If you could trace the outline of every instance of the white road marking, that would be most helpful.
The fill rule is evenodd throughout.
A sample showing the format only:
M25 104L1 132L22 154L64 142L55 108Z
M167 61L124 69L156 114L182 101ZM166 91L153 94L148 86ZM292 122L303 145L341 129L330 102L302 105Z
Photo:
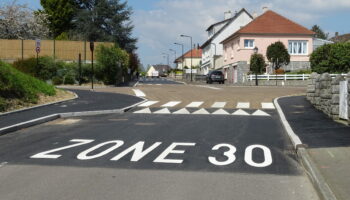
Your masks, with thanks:
M141 90L137 89L132 89L134 92L136 96L141 97L145 97L146 96Z
M158 163L175 163L180 164L184 161L181 159L167 159L166 157L170 154L181 154L185 153L185 150L176 150L175 148L178 146L194 146L197 144L195 143L172 143L169 147L162 152L153 162Z
M148 107L155 104L159 102L160 101L148 101L142 104L138 105L138 107Z
M177 111L173 112L173 114L190 114L190 113L186 108L182 108L184 109L181 109Z
M179 104L180 103L182 102L180 101L171 101L161 106L162 107L173 107Z
M222 109L218 109L218 110L212 113L212 114L217 115L228 115L230 114L226 111Z
M249 109L250 107L250 103L248 102L238 102L236 108L241 109Z
M332 153L328 150L327 149L328 154L333 158L335 157L333 153Z
M210 114L208 111L203 108L201 109L200 109L192 113L193 114Z
M7 162L3 162L1 163L0 164L0 168L6 165L7 164L9 163Z
M226 104L226 102L216 102L210 107L215 108L224 108Z
M155 84L159 86L163 84Z
M240 109L236 111L231 115L238 115L245 116L249 116L250 114L245 111L241 109Z
M256 116L271 116L269 114L261 110L258 110L256 111L251 115Z
M188 107L197 108L205 102L201 101L199 102L192 102L185 107Z
M261 102L262 109L275 109L275 107L273 103L269 103L268 101L268 103L264 102L262 104Z
M144 108L146 109L139 110L132 113L143 114L148 114L152 113L150 109L148 108Z
M167 109L169 108L163 108L163 109L153 112L155 114L171 114L171 112Z
M197 87L201 87L211 89L218 90L222 90L222 88L218 88L210 86L200 85L194 85Z

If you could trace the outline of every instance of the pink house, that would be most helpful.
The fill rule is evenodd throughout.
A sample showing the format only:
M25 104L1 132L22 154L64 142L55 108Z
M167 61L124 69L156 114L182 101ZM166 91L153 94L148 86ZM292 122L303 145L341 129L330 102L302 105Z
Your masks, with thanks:
M249 71L249 63L251 55L254 53L254 48L258 48L258 53L262 54L266 56L266 50L269 45L277 41L283 42L291 56L291 61L289 65L283 67L283 69L293 71L310 68L309 57L313 50L313 38L315 33L300 25L272 11L267 11L245 26L221 42L223 45L224 50L223 54L224 60L223 70L228 82L231 83L243 82L245 76ZM266 73L274 73L271 65L266 68Z

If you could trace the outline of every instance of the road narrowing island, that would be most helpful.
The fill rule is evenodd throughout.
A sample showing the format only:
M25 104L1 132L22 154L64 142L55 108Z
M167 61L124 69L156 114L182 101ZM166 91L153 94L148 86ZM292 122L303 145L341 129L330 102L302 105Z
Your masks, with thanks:
M246 147L244 155L244 159L245 163L253 167L261 168L270 166L272 163L272 155L270 149L263 145L255 144ZM111 140L109 141L103 142L93 146L77 154L76 159L84 161L99 158L108 154L124 145L124 141L120 140ZM132 153L130 161L133 162L137 162L162 144L162 142L156 142L147 148L144 148L145 141L139 141L116 155L109 160L113 161L117 161L119 160L128 154ZM164 163L179 164L183 163L183 159L174 159L166 158L171 154L184 154L185 152L184 147L188 148L196 146L196 143L177 142L173 142L158 156L152 161L155 163ZM214 156L208 156L208 161L212 164L218 166L224 166L232 164L237 159L235 154L237 150L235 146L226 143L222 143L213 146L211 150L216 151L220 149L225 149L223 155L227 159L218 159ZM73 144L68 145L38 153L30 157L33 159L59 159L62 155L57 153L58 152L91 143L95 141L91 139L74 139L70 140ZM264 156L263 162L255 162L253 158L253 152L258 150L262 151ZM94 151L107 146L108 148L98 153L93 154Z

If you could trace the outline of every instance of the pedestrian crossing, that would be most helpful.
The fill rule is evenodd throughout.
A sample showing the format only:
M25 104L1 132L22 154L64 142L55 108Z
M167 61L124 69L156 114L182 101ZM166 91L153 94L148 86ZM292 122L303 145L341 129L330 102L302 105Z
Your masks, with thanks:
M221 108L238 109L249 109L252 107L251 106L250 102L237 102L236 106L230 105L226 102L215 102L211 104L210 108ZM182 103L182 101L172 101L166 102L152 101L148 101L137 106L140 107L160 107L167 108L176 107ZM194 101L188 104L184 104L186 108L198 108L202 106L206 102L202 101ZM261 109L275 109L274 103L270 102L263 102L259 105Z
M195 101L185 104L181 101L171 101L167 102L153 101L148 101L138 105L138 109L133 109L132 112L136 114L159 114L190 115L221 115L244 116L270 116L270 112L266 110L275 110L274 104L270 102L262 102L260 109L251 109L251 105L250 102L238 102L235 104L230 104L227 102L216 101L206 105L212 105L208 108L204 108L203 105L206 103L203 101ZM179 107L179 105L183 105L183 107Z

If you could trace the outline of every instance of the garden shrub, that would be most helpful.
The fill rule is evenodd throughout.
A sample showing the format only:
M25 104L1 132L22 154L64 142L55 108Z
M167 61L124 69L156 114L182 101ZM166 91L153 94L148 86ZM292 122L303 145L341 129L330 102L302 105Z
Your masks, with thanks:
M336 43L332 44L326 44L318 48L311 54L310 59L312 71L314 71L318 73L326 73L324 72L333 73L346 73L350 71L350 43Z
M60 85L63 84L63 78L58 76L56 76L52 78L52 84L56 85Z
M41 94L49 95L51 96L56 94L55 88L51 85L48 84L29 75L23 73L19 71L13 67L9 64L0 61L0 97L4 99L20 99L25 102L36 103L38 99L38 95Z

